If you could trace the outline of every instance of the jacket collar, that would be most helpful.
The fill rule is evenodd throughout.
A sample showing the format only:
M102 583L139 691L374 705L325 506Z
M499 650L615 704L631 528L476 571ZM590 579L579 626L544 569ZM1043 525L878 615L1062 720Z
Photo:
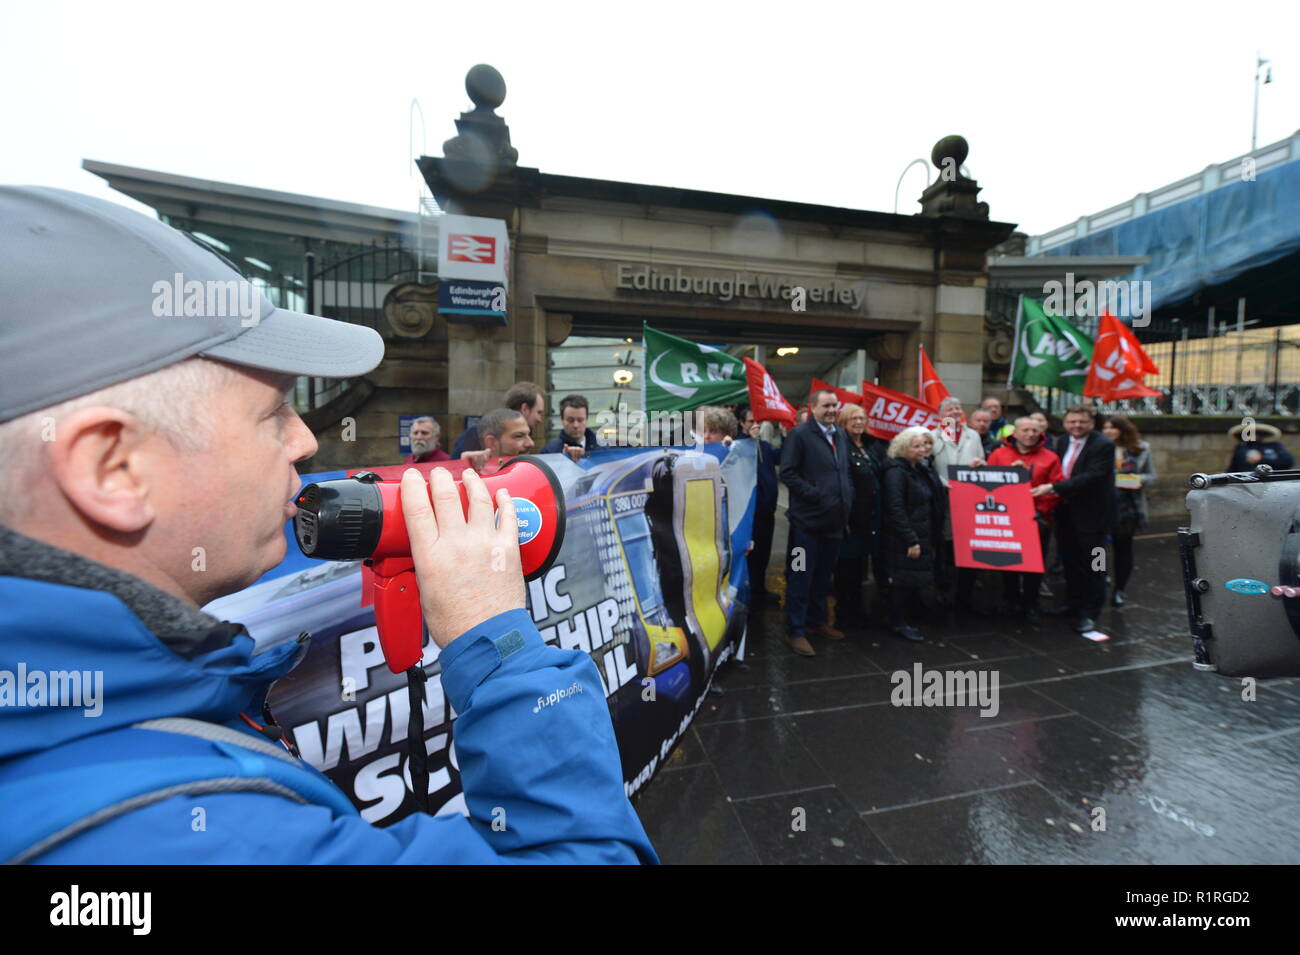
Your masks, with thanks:
M210 649L214 639L222 639L222 622L196 607L130 574L0 526L0 575L54 583L67 583L90 590L100 591L118 597L161 642L184 657Z
M598 446L598 440L594 431L589 428L585 430L583 440L579 441L571 437L568 432L561 428L560 435L562 446L568 446L585 447L588 451Z
M1095 443L1095 438L1099 435L1099 431L1095 428L1085 436L1079 453L1083 453L1091 444ZM1074 438L1067 432L1061 436L1061 441L1059 446L1063 452L1068 452Z
M803 427L807 428L810 433L825 442L828 433L816 419L810 416L805 422ZM831 433L837 437L839 433L837 425L831 424Z
M103 591L11 576L0 576L0 628L6 637L0 663L0 737L0 760L145 720L166 717L186 717L222 723L237 719L240 712L260 714L270 684L293 668L307 649L307 636L271 647L254 657L254 642L239 624L219 624L197 643L194 654L186 658L163 644L119 596ZM76 680L76 702L53 706L55 675L61 675L63 695L68 697L73 674ZM43 698L33 694L34 680L46 687Z

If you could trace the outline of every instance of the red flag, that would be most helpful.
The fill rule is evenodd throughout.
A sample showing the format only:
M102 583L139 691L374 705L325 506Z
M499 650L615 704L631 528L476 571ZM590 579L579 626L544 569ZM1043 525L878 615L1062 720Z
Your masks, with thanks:
M1161 392L1144 385L1142 375L1159 373L1157 368L1141 347L1134 333L1108 312L1102 316L1084 389L1085 396L1098 398L1102 401L1161 396Z
M814 377L810 388L809 407L811 411L811 394L820 390L828 390L834 392L839 403L837 411L847 403L862 405L864 400L862 395L832 386Z
M863 402L867 410L867 430L874 437L889 440L907 427L922 427L930 431L939 424L939 419L936 411L918 399L863 380L862 386Z
M748 357L744 358L751 410L756 421L773 420L792 428L796 425L796 411L782 395L768 372L762 365Z
M928 405L937 410L943 399L952 396L938 375L925 352L921 346L918 353L919 374L919 396Z

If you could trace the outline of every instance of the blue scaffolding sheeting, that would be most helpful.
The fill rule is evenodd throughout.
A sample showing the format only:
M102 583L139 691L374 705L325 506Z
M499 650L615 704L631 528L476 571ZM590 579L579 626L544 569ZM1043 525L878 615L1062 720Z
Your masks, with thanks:
M1263 266L1300 250L1300 161L1291 161L1258 174L1253 181L1238 181L1044 251L1043 256L1146 255L1151 261L1123 278L1150 282L1154 309L1183 302L1202 288L1222 284L1251 269Z

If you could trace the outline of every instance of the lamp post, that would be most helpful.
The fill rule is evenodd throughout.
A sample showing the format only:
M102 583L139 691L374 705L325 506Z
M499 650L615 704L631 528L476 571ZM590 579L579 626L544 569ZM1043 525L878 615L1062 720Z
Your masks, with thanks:
M898 214L899 194L903 180L906 175L915 165L920 164L926 171L926 176L927 188L930 184L929 163L924 158L917 158L910 162L903 171L896 186L894 213Z
M1254 103L1252 129L1251 152L1255 151L1257 147L1257 135L1260 86L1271 83L1271 61L1260 57L1257 51L1257 64L1254 81ZM1261 84L1261 70L1263 70L1264 79Z
M1170 372L1167 413L1173 415L1177 380L1178 334L1182 324L1181 318L1175 317L1172 321L1172 330Z

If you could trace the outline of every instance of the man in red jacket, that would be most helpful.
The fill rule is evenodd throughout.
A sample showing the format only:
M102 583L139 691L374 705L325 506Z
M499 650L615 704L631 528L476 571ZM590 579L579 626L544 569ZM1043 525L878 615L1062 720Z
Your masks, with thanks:
M1033 418L1023 417L1016 420L1012 434L1007 437L1003 445L989 455L987 462L990 466L1019 466L1029 470L1031 488L1064 479L1059 456L1048 447L1040 424ZM1036 622L1040 619L1037 607L1037 603L1042 574L1006 572L1004 576L1004 600L1010 612L1022 612L1029 621ZM1053 511L1059 499L1055 494L1042 494L1034 499L1042 554L1047 555Z

